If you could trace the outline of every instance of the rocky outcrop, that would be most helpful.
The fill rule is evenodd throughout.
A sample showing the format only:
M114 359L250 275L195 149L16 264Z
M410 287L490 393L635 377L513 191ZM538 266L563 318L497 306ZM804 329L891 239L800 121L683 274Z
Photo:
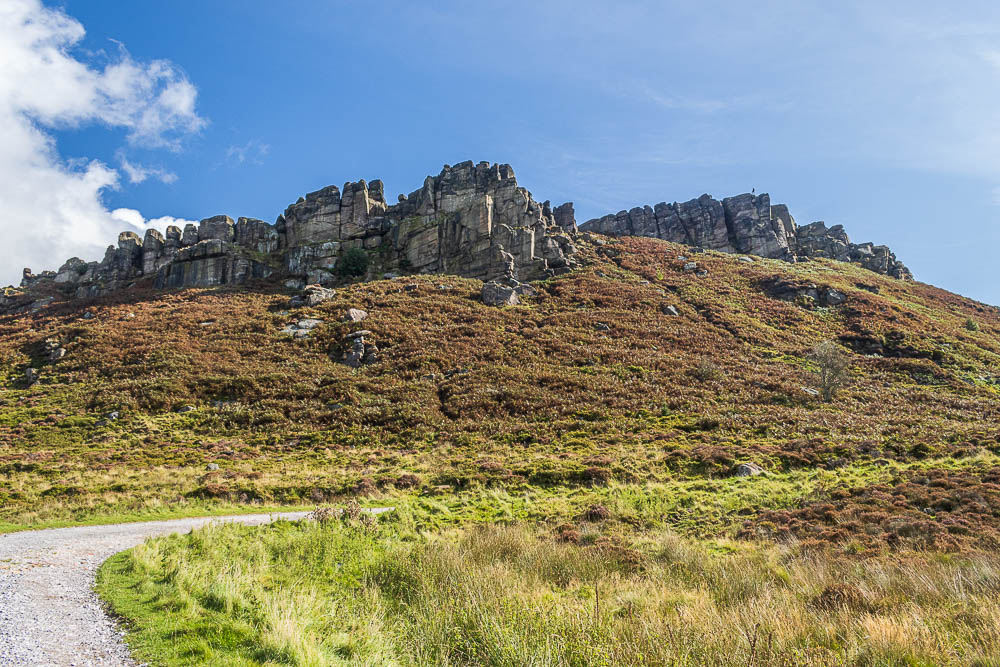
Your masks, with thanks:
M149 229L141 239L135 232L123 232L98 263L71 258L57 270L35 274L25 268L21 290L0 296L0 309L16 309L59 293L88 298L140 283L159 288L206 287L244 284L253 280L271 279L297 289L312 285L309 302L339 281L422 273L446 273L493 282L483 299L508 304L525 294L524 282L552 276L576 265L576 239L604 243L590 234L579 235L572 202L556 206L547 201L539 203L518 183L510 165L466 161L425 179L423 186L389 205L381 180L351 182L311 192L286 208L273 224L253 218L218 215L181 228L170 226L163 233ZM857 263L869 269L900 278L911 278L910 273L885 246L851 243L840 225L828 228L821 222L798 227L784 205L772 205L768 195L743 194L718 201L707 195L687 202L638 207L584 223L578 230L603 234L650 236L710 249L790 260L820 256Z
M557 226L569 233L575 233L577 230L574 207L572 202L565 203L550 210ZM543 211L550 205L547 200L543 205Z
M518 185L511 166L481 162L475 165L470 161L451 167L446 166L437 177L427 177L422 188L405 197L387 211L391 224L385 241L392 252L390 261L375 269L381 271L404 270L421 273L449 273L487 280L511 273L520 280L531 280L553 275L570 268L575 248L570 235L557 226L554 215L533 199L529 192Z
M401 195L397 204L387 206L381 181L346 183L342 191L334 185L309 194L286 209L275 225L286 244L285 271L291 275L301 276L310 283L326 284L337 281L337 264L345 252L357 248L367 252L369 277L389 273L446 273L484 279L505 275L510 270L523 279L537 279L570 268L575 250L570 235L557 223L554 213L535 201L527 190L518 186L510 165L469 162L452 167L447 164L438 176L426 178L422 188L407 195ZM563 224L568 224L565 207L559 208Z
M168 227L164 233L149 229L141 239L135 232L123 232L101 262L86 262L73 257L58 270L35 275L26 269L22 288L52 284L79 297L93 297L146 280L157 288L204 287L242 284L255 279L280 278L290 285L328 285L351 277L372 278L386 274L447 273L487 280L503 277L518 280L534 280L568 270L574 263L576 223L572 203L552 208L549 203L539 204L516 180L510 165L468 162L447 166L436 176L426 178L422 187L391 205L386 202L382 181L356 181L311 192L287 208L274 224L243 216L236 222L222 214L183 228ZM341 259L354 252L348 273Z
M850 241L842 225L837 225L827 228L824 222L820 221L799 227L796 235L799 253L807 257L825 257L841 261L856 263L870 270L902 279L912 279L912 274L896 257L887 246L868 243L855 244Z
M858 264L873 271L902 279L912 279L911 273L886 246L877 246L870 243L852 244L841 225L827 228L822 221L799 227L784 204L772 205L768 194L755 195L747 193L717 201L707 194L687 202L640 207L587 221L580 226L580 230L615 236L633 235L659 238L674 242L730 253L742 253L791 261L814 257L824 257Z
M847 296L843 292L828 286L818 286L814 283L801 283L787 279L773 277L762 281L761 286L764 291L774 298L795 303L808 308L816 305L827 306L839 306L847 300Z

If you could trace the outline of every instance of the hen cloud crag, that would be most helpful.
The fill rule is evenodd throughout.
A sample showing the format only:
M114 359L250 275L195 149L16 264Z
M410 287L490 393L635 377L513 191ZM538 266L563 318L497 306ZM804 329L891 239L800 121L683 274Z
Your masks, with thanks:
M577 244L591 232L613 236L633 235L654 237L708 249L795 261L815 257L855 262L873 271L908 280L913 276L886 246L851 243L840 224L828 229L822 221L799 227L784 205L771 205L768 194L743 194L718 201L706 194L689 202L640 207L588 221L577 228L572 202L556 207L537 202L525 188L519 186L510 165L466 161L426 178L422 187L391 205L386 202L381 180L348 182L342 189L332 185L300 198L271 224L258 219L215 216L184 228L168 227L165 234L147 229L144 239L130 231L122 232L99 263L72 258L58 269L36 275L25 269L21 286L30 292L51 287L79 298L95 297L144 281L160 288L203 287L243 284L258 278L286 282L290 287L341 282L340 261L351 249L361 249L367 256L366 280L389 274L443 273L488 280L507 277L525 281L541 279L573 268ZM12 302L18 295L15 290L7 290L3 300Z

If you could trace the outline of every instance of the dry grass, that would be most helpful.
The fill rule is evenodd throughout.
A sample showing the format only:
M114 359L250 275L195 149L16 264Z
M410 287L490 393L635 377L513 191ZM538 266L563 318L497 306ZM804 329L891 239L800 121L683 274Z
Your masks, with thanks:
M166 664L263 664L268 660L304 665L367 664L434 665L931 665L995 664L1000 650L1000 561L994 554L951 559L911 554L901 558L858 561L799 551L793 547L763 547L718 543L710 547L666 534L652 534L632 545L587 524L578 544L566 544L526 526L491 526L438 538L409 538L396 521L371 531L329 522L250 529L237 526L212 527L186 536L155 540L112 560L101 573L102 591L137 625L131 640L144 654Z

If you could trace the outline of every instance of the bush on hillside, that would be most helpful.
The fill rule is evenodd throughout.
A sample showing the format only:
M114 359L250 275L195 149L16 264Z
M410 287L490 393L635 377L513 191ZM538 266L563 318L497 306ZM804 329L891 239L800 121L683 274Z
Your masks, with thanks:
M847 382L849 375L850 360L836 343L829 341L825 341L816 345L810 352L810 358L817 366L815 381L824 401L831 402L835 396L837 391Z
M360 277L366 274L368 266L368 255L362 248L351 248L344 253L338 264L338 272L345 277Z

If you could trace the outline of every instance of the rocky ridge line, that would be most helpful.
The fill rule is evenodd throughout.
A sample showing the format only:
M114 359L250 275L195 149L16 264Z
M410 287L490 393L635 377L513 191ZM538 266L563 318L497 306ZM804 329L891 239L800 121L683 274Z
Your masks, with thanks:
M371 279L387 274L447 273L487 280L501 276L534 281L572 268L575 249L571 235L577 232L571 203L553 209L548 202L538 203L517 181L510 165L466 162L453 166L445 165L439 175L426 178L422 187L389 206L381 180L349 182L342 188L330 186L306 195L290 206L272 224L244 216L235 221L223 214L184 227L169 226L164 234L151 229L142 238L130 231L120 233L117 245L108 247L102 262L88 262L73 257L56 270L35 275L25 268L21 288L52 286L80 298L94 297L145 281L158 288L203 287L243 284L254 279L283 279L291 286L334 284L345 277L339 269L345 254L355 249L364 253L364 268L350 276Z
M500 282L499 301L514 302L513 292L523 293L522 283L555 275L576 266L576 246L580 241L572 202L555 207L535 201L529 191L519 186L510 165L466 161L426 178L421 188L388 204L381 180L352 182L311 192L286 208L273 224L258 219L218 215L181 229L170 225L164 234L150 228L142 239L132 231L122 232L99 263L71 258L58 269L36 275L25 268L20 290L8 287L0 297L0 310L40 307L60 294L87 299L139 284L161 288L206 287L243 284L256 279L283 281L288 288L334 284L348 278L372 279L400 274L443 273ZM796 261L813 256L858 263L870 270L903 279L913 277L885 246L851 243L841 225L827 228L822 221L799 227L784 205L771 205L768 194L743 194L718 201L707 195L687 202L640 207L585 222L579 230L615 236L630 235L649 236L709 249ZM363 255L360 270L345 273L346 259L351 253Z
M771 205L768 193L757 195L746 193L718 201L707 194L683 203L659 203L652 207L644 206L590 220L580 225L580 230L613 236L647 236L723 252L748 254L790 261L818 257L856 263L872 271L906 280L912 279L912 274L886 246L869 243L853 244L840 224L829 228L821 221L799 227L784 204Z

